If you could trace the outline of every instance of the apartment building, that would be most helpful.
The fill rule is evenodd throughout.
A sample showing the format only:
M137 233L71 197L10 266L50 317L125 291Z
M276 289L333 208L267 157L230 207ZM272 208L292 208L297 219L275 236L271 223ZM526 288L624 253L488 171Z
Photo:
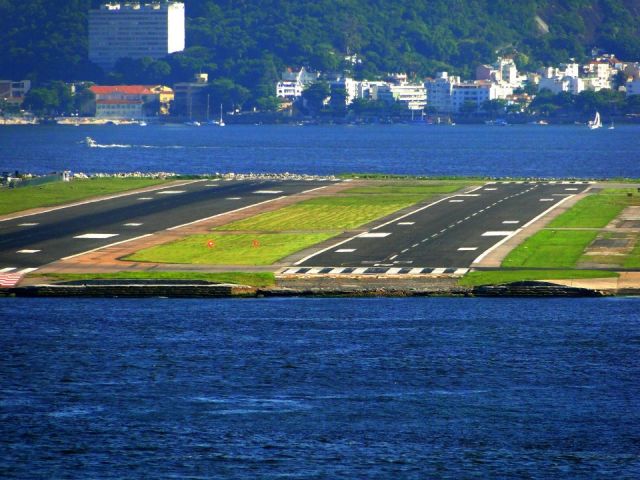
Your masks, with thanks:
M147 57L157 59L185 49L185 10L184 3L164 0L164 2L148 3L129 2L125 3L110 3L102 5L99 9L92 9L89 13L89 59L106 70L112 69L118 59L126 57L136 59Z
M107 119L126 119L139 120L153 115L168 114L169 104L173 99L173 91L168 87L160 85L151 86L141 85L124 85L106 86L94 85L88 89L95 95L95 117Z

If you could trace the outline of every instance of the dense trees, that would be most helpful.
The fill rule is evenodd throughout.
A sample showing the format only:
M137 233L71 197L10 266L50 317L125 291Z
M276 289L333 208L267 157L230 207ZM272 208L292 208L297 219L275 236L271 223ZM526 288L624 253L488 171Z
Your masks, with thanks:
M0 78L28 78L40 83L55 80L91 80L99 82L166 83L189 80L194 73L205 72L214 80L227 81L227 90L237 90L229 99L230 106L239 102L247 106L275 106L273 85L284 66L305 66L322 71L345 70L357 78L374 78L387 72L404 71L415 77L432 75L441 69L471 77L477 64L492 61L498 51L515 53L521 69L566 61L570 58L585 59L593 47L600 47L630 61L640 59L640 9L635 2L624 0L341 0L316 0L312 2L294 2L287 0L185 0L187 16L187 49L164 59L121 60L113 73L105 74L87 60L87 13L90 6L99 4L100 0L0 0Z

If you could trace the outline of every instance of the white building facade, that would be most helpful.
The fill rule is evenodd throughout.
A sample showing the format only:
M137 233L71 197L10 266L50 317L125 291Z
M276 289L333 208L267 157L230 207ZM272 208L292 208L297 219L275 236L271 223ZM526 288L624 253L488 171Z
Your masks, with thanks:
M104 69L112 69L118 59L127 57L135 59L146 57L157 59L185 49L185 10L184 3L171 1L160 3L114 3L102 5L99 9L89 11L89 59Z

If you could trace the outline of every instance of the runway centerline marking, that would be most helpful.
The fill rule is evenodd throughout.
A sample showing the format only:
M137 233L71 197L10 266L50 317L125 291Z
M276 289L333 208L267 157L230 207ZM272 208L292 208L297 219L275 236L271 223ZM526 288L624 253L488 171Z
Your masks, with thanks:
M397 225L407 226L408 225L413 225L416 223L414 222L398 222Z
M277 194L282 193L282 190L257 190L252 193L256 194Z
M521 222L517 220L516 220L506 220L501 223L506 224L517 224Z
M17 225L19 226L36 226L40 224L38 223L32 222L30 223L23 223Z
M181 194L187 192L184 190L163 190L165 191L160 191L155 194L159 195L170 195Z
M227 197L226 200L241 200L241 197Z
M143 225L142 223L126 223L122 225L125 226L135 227Z
M77 235L79 236L75 236L72 238L81 239L105 239L117 236L120 234L106 233L86 233L88 234Z
M357 250L355 249L338 249L334 251L337 253L351 253Z
M448 201L450 202L448 203L461 203L465 201L461 199L453 199Z
M154 198L152 197L139 197L138 200L151 200Z
M461 247L456 250L460 251L474 251L478 249L478 247Z
M543 202L552 202L556 200L552 198L551 198L542 198L538 201Z
M16 253L25 254L32 254L37 253L42 251L38 249L24 249L16 252Z

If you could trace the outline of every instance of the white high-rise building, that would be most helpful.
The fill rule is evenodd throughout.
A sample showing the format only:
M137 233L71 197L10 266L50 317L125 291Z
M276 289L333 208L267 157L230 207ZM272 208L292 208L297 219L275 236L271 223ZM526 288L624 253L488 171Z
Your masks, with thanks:
M148 3L129 2L125 3L109 3L89 12L89 59L106 70L112 68L118 59L126 57L137 59L145 57L160 58L172 53L184 50L185 44L185 10L184 3L164 0L164 2Z

